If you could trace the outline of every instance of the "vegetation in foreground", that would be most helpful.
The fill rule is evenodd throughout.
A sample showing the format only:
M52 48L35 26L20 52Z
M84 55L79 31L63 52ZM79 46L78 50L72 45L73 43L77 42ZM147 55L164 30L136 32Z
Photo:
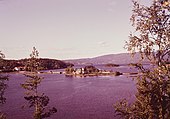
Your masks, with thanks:
M133 13L131 18L132 24L136 29L136 35L131 34L129 40L126 45L127 50L133 54L136 52L141 52L141 60L146 56L154 66L148 69L141 64L137 66L142 74L136 78L137 84L136 83L137 88L136 99L132 104L129 104L126 98L119 102L114 106L115 108L116 114L122 118L129 119L170 119L170 67L169 63L170 57L170 4L168 0L153 0L152 4L149 6L140 5L137 1L133 1Z
M25 84L21 84L22 88L23 88L27 91L26 93L25 100L27 100L29 104L29 108L34 108L34 113L33 115L34 119L41 119L49 117L53 114L57 112L57 109L54 107L48 110L46 108L49 102L49 97L44 94L39 92L38 88L41 83L41 82L43 79L42 77L38 76L37 72L39 67L39 62L37 60L39 53L34 46L32 53L30 55L31 58L29 60L26 68L28 68L31 73L27 74L24 75L29 78L23 83Z
M6 102L6 98L4 96L5 91L8 85L7 86L6 81L8 81L8 76L4 76L6 75L0 73L0 105L5 103ZM0 65L2 65L2 61L5 56L3 53L2 54L0 50ZM3 112L2 113L0 109L0 119L6 119L6 117L4 113Z

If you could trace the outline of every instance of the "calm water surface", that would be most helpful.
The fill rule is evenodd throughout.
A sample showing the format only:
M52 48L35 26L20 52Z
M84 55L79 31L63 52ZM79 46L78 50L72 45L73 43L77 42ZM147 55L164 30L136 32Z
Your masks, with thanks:
M48 119L114 119L114 111L113 104L117 101L121 99L126 97L127 99L131 101L134 99L134 95L136 91L135 82L131 80L132 78L126 76L122 76L114 77L116 76L100 77L87 77L83 78L77 77L66 77L61 74L40 74L44 79L40 87L39 86L39 91L44 93L49 96L50 100L49 107L55 106L57 109L59 111ZM25 81L26 77L21 74L14 73L10 74L9 73L10 79L8 83L8 88L5 93L7 100L6 104L2 105L2 111L7 113L7 119L32 119L32 115L33 111L28 108L23 109L20 107L27 103L23 98L25 90L20 87L20 84Z

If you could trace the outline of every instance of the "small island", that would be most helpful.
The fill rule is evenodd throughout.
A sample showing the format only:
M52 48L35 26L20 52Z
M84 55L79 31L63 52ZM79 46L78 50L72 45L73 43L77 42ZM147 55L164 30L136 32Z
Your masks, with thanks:
M86 66L82 68L75 68L75 69L72 67L71 66L66 68L65 71L65 76L78 76L82 77L91 76L108 76L106 75L117 76L121 75L123 74L117 71L116 72L103 70L98 69L94 66L92 65L88 65L90 66Z
M107 67L119 67L121 65L115 64L110 63L105 65Z

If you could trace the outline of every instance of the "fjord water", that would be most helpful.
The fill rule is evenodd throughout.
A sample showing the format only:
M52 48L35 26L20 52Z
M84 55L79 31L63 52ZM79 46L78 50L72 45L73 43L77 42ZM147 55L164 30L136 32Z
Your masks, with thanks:
M48 119L111 119L115 118L114 115L114 110L113 105L119 100L123 98L127 98L130 102L134 99L134 95L136 91L135 83L132 78L125 75L119 76L112 76L90 77L66 77L62 74L39 74L44 78L39 88L39 91L44 93L49 96L50 100L48 107L53 107L53 106L57 108L57 112ZM23 74L15 73L9 73L10 80L8 82L8 87L5 93L5 96L7 99L5 104L0 107L2 107L2 111L6 113L8 119L31 119L33 113L32 109L26 108L22 109L21 106L28 103L24 99L24 94L25 90L21 88L20 84L24 82L26 78ZM119 69L125 72L127 72L131 69L127 68L119 67Z

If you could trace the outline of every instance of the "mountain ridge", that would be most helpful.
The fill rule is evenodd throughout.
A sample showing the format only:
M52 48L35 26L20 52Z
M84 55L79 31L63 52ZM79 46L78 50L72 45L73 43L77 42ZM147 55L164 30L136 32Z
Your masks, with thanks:
M129 53L120 53L118 54L109 54L95 57L91 58L74 59L68 60L63 60L66 62L71 63L75 65L91 64L106 64L110 63L117 64L125 64L134 63L138 63L140 59L140 53L136 53L133 58L132 55ZM147 63L148 61L149 60L144 59L143 63Z

